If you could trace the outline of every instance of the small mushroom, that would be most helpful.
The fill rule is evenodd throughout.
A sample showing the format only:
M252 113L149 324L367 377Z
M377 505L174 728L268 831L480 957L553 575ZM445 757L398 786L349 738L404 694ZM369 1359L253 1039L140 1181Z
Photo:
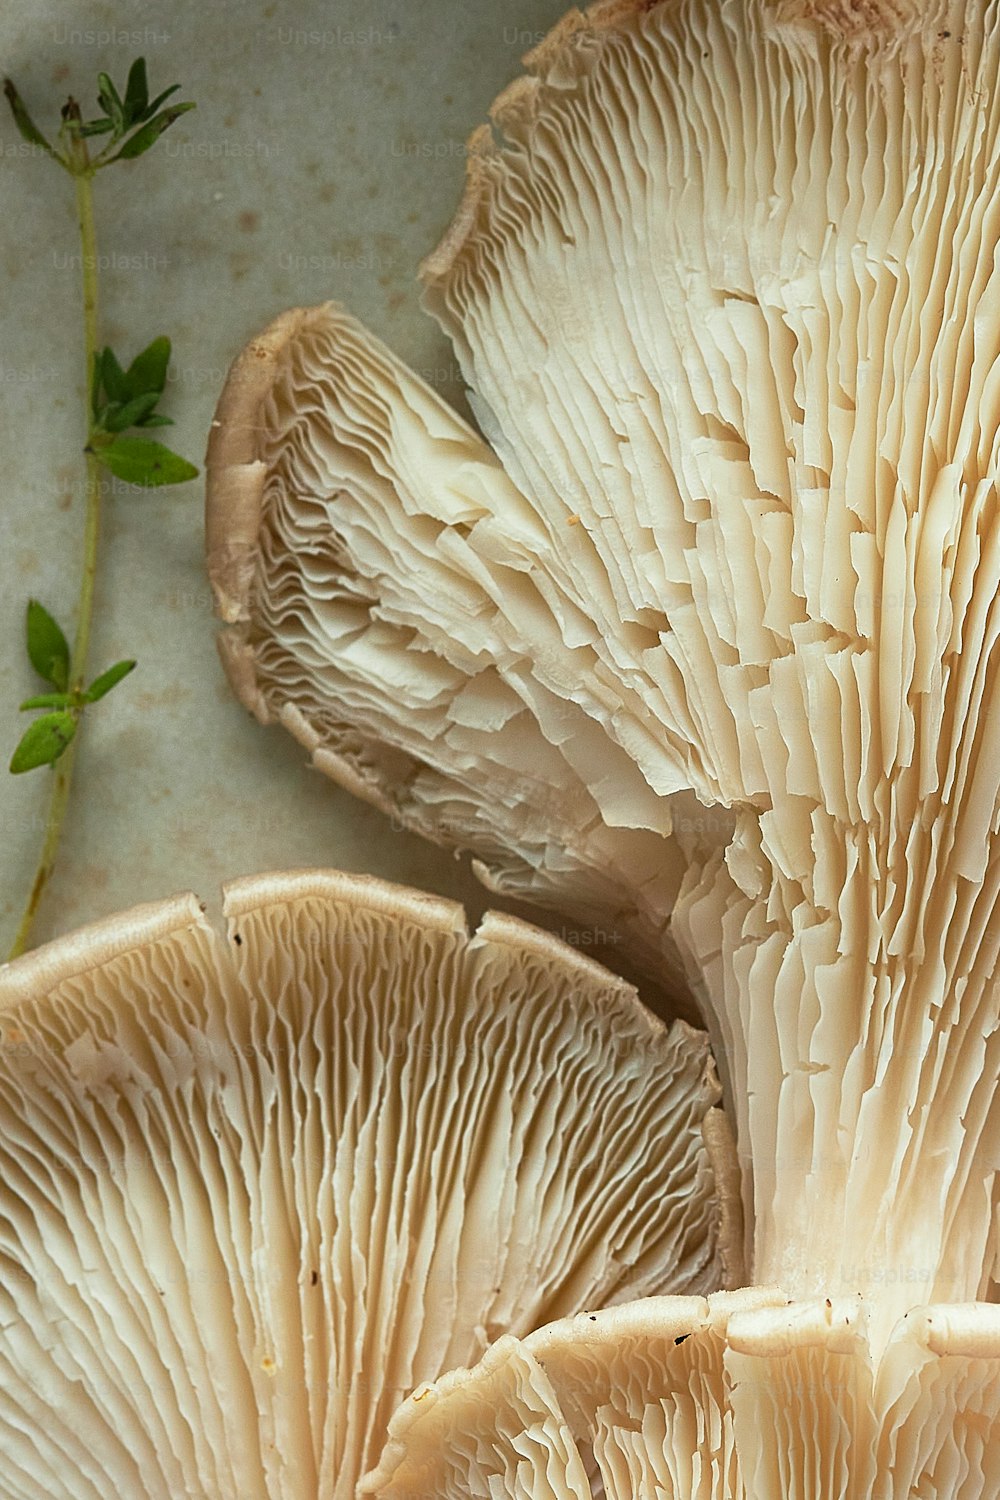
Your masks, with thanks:
M242 352L232 368L215 417L207 457L207 566L225 631L218 638L223 662L237 694L262 723L280 722L309 750L313 766L410 829L442 844L473 850L481 878L491 890L557 908L626 949L635 967L654 973L680 1013L695 1018L680 957L666 929L693 848L724 843L734 824L726 811L708 812L687 789L665 799L652 794L627 753L610 744L589 716L590 703L565 700L574 667L560 663L558 684L539 682L540 621L533 580L540 582L538 525L489 447L432 391L344 310L329 304L282 314ZM555 607L582 663L594 626L565 598ZM582 542L566 533L557 543L577 551ZM554 638L545 655L557 662L561 642Z
M725 1161L717 1086L705 1037L681 1022L668 1029L645 1011L629 987L546 935L506 917L490 915L471 938L455 905L361 877L310 872L245 880L227 888L225 939L210 926L193 896L139 909L70 936L0 971L0 1489L18 1500L73 1500L353 1496L357 1476L377 1458L391 1411L415 1385L477 1357L491 1341L571 1310L667 1288L706 1288L741 1273L729 1264L712 1160Z
M927 1495L943 1500L977 1500L1000 1490L1000 1307L927 1307L913 1312L900 1324L878 1368L873 1371L863 1305L855 1299L790 1304L773 1289L754 1288L700 1298L658 1297L559 1322L522 1339L506 1336L491 1347L474 1370L453 1371L416 1391L391 1420L389 1440L378 1467L361 1481L361 1492L386 1500L462 1500L468 1496L627 1500L655 1495L677 1500L857 1500L869 1496L900 1500Z

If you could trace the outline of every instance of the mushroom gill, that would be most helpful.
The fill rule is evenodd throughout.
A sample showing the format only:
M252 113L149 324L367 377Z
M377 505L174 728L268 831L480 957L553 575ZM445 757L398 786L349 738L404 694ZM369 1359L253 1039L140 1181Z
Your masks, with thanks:
M726 1265L731 1213L717 1085L705 1037L680 1021L668 1029L644 1010L629 987L539 931L493 915L470 937L455 905L360 877L310 872L240 881L227 889L224 939L189 896L124 914L0 969L0 1489L13 1500L279 1500L353 1497L359 1474L376 1460L393 1407L418 1383L478 1357L491 1341L574 1309L665 1289L707 1288L740 1275L738 1260Z
M999 1252L1000 947L1000 512L1000 16L985 0L851 6L824 0L614 0L566 17L470 142L467 192L453 226L422 268L428 304L454 342L486 442L477 441L375 342L330 309L304 313L254 393L233 379L220 404L209 479L210 563L227 619L230 674L245 698L296 723L319 761L325 744L437 836L521 858L549 900L612 902L670 978L680 954L714 1037L736 1115L756 1278L802 1298L869 1297L873 1349L916 1302L965 1302L988 1295ZM240 607L226 615L232 546L242 550ZM713 820L706 834L678 836L695 806Z
M379 1466L362 1480L361 1491L384 1500L483 1500L545 1495L560 1500L634 1500L653 1494L671 1500L909 1500L916 1496L977 1500L1000 1489L1000 1308L930 1307L911 1312L899 1325L876 1372L872 1369L863 1307L853 1299L790 1304L774 1289L757 1288L699 1298L657 1297L553 1324L522 1340L508 1335L492 1346L475 1369L454 1371L418 1391L396 1412Z

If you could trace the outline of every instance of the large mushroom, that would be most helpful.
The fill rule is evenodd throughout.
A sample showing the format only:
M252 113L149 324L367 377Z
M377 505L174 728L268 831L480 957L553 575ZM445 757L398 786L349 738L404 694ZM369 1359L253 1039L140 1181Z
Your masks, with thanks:
M756 1278L797 1298L867 1296L875 1351L916 1302L967 1302L990 1295L1000 1250L1000 983L1000 692L1000 378L1000 17L984 0L662 0L611 0L565 18L470 142L467 192L453 226L422 268L429 306L456 344L483 442L372 338L330 307L287 315L238 360L220 405L210 458L209 548L230 676L248 704L291 725L325 768L444 839L479 848L508 882L627 921L676 987L679 953L718 1044L738 1128ZM683 842L692 798L710 825Z
M277 1500L352 1497L359 1474L376 1460L393 1407L419 1383L476 1358L492 1340L598 1301L740 1279L738 1260L726 1263L732 1205L717 1085L705 1037L680 1021L668 1029L644 1010L629 987L546 935L508 918L490 915L471 938L455 905L360 877L311 872L238 882L226 892L227 937L215 931L192 896L136 910L48 946L0 971L0 1490L12 1500Z

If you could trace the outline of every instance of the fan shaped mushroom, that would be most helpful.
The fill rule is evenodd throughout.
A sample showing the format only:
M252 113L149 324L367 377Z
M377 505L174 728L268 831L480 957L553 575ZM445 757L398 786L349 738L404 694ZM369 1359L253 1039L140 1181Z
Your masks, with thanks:
M581 708L547 693L525 671L539 647L532 615L520 620L515 605L537 544L530 512L481 438L354 319L332 305L286 312L242 352L229 376L209 442L208 564L221 616L232 626L219 637L223 660L240 696L264 724L278 719L310 750L314 766L407 826L438 842L473 847L489 889L559 907L583 925L602 924L692 1014L682 962L665 928L687 867L686 855L714 829L721 843L734 822L723 811L713 816L683 789L670 802L652 795L628 757L608 746ZM498 579L464 545L471 527L479 546L489 531L519 540L518 573L506 566Z
M0 970L0 1434L4 1493L20 1500L75 1500L348 1496L378 1453L392 1409L417 1383L474 1358L504 1331L525 1332L556 1313L665 1288L705 1288L741 1273L724 1265L726 1234L711 1160L725 1161L716 1082L705 1038L680 1021L669 1030L644 1010L629 987L546 935L508 918L490 915L471 938L455 905L360 877L311 872L237 882L226 891L227 938L217 935L192 896L137 910L63 940Z
M562 1500L627 1500L656 1494L674 1500L862 1500L904 1500L925 1495L951 1500L977 1500L1000 1489L1000 1308L929 1307L909 1313L899 1325L876 1373L871 1366L863 1311L856 1299L790 1304L774 1289L759 1288L700 1297L653 1298L555 1323L523 1339L507 1335L491 1347L474 1370L457 1370L416 1391L392 1418L389 1440L378 1467L362 1480L361 1491L384 1500L465 1500L469 1497L557 1496Z
M557 27L470 142L467 192L453 226L422 269L428 304L454 342L487 444L474 439L376 345L330 310L301 314L254 393L231 384L218 411L209 500L210 562L229 629L229 672L247 700L298 723L301 735L440 835L520 853L550 895L606 901L592 862L639 842L639 872L617 898L666 965L680 951L713 1033L737 1119L756 1278L798 1298L868 1296L874 1350L915 1303L979 1300L991 1292L1000 1250L1000 912L1000 648L1000 379L1000 19L986 0L845 4L838 0L607 0ZM533 826L522 847L508 723L556 779L552 836L565 843L565 872L544 851L544 787L524 791ZM692 795L720 824L688 850L677 844L675 798ZM495 806L466 790L478 767L497 778ZM225 574L239 555L240 590Z

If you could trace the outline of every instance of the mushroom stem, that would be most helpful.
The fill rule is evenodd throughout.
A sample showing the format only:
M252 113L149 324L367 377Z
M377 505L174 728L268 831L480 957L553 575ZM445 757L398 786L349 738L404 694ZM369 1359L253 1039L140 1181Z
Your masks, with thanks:
M871 1348L880 1356L897 1321L919 1303L988 1300L996 1208L996 1081L1000 1060L993 936L1000 871L995 859L977 896L923 906L919 881L905 887L903 910L921 905L921 936L902 954L882 952L873 938L844 935L848 914L863 908L872 880L862 861L843 885L841 909L807 925L779 911L765 841L758 833L756 856L749 814L736 837L744 857L738 885L726 863L718 860L688 882L673 916L673 936L702 969L715 1049L725 1054L745 1177L746 1222L753 1225L752 1265L755 1282L780 1284L795 1299L862 1296L870 1308ZM964 958L950 940L956 929L970 935ZM939 890L947 890L947 865L938 872Z
M71 789L78 739L72 740L55 765L42 845L31 888L7 959L15 959L27 950L36 916L55 865ZM84 686L92 622L100 524L100 469L95 453L86 452L85 502L86 506L82 569L75 633L70 662L70 690L77 693ZM73 170L81 250L85 375L88 430L97 343L98 311L98 264L93 199L93 169L85 159L77 166L75 156ZM85 142L79 142L86 159Z

